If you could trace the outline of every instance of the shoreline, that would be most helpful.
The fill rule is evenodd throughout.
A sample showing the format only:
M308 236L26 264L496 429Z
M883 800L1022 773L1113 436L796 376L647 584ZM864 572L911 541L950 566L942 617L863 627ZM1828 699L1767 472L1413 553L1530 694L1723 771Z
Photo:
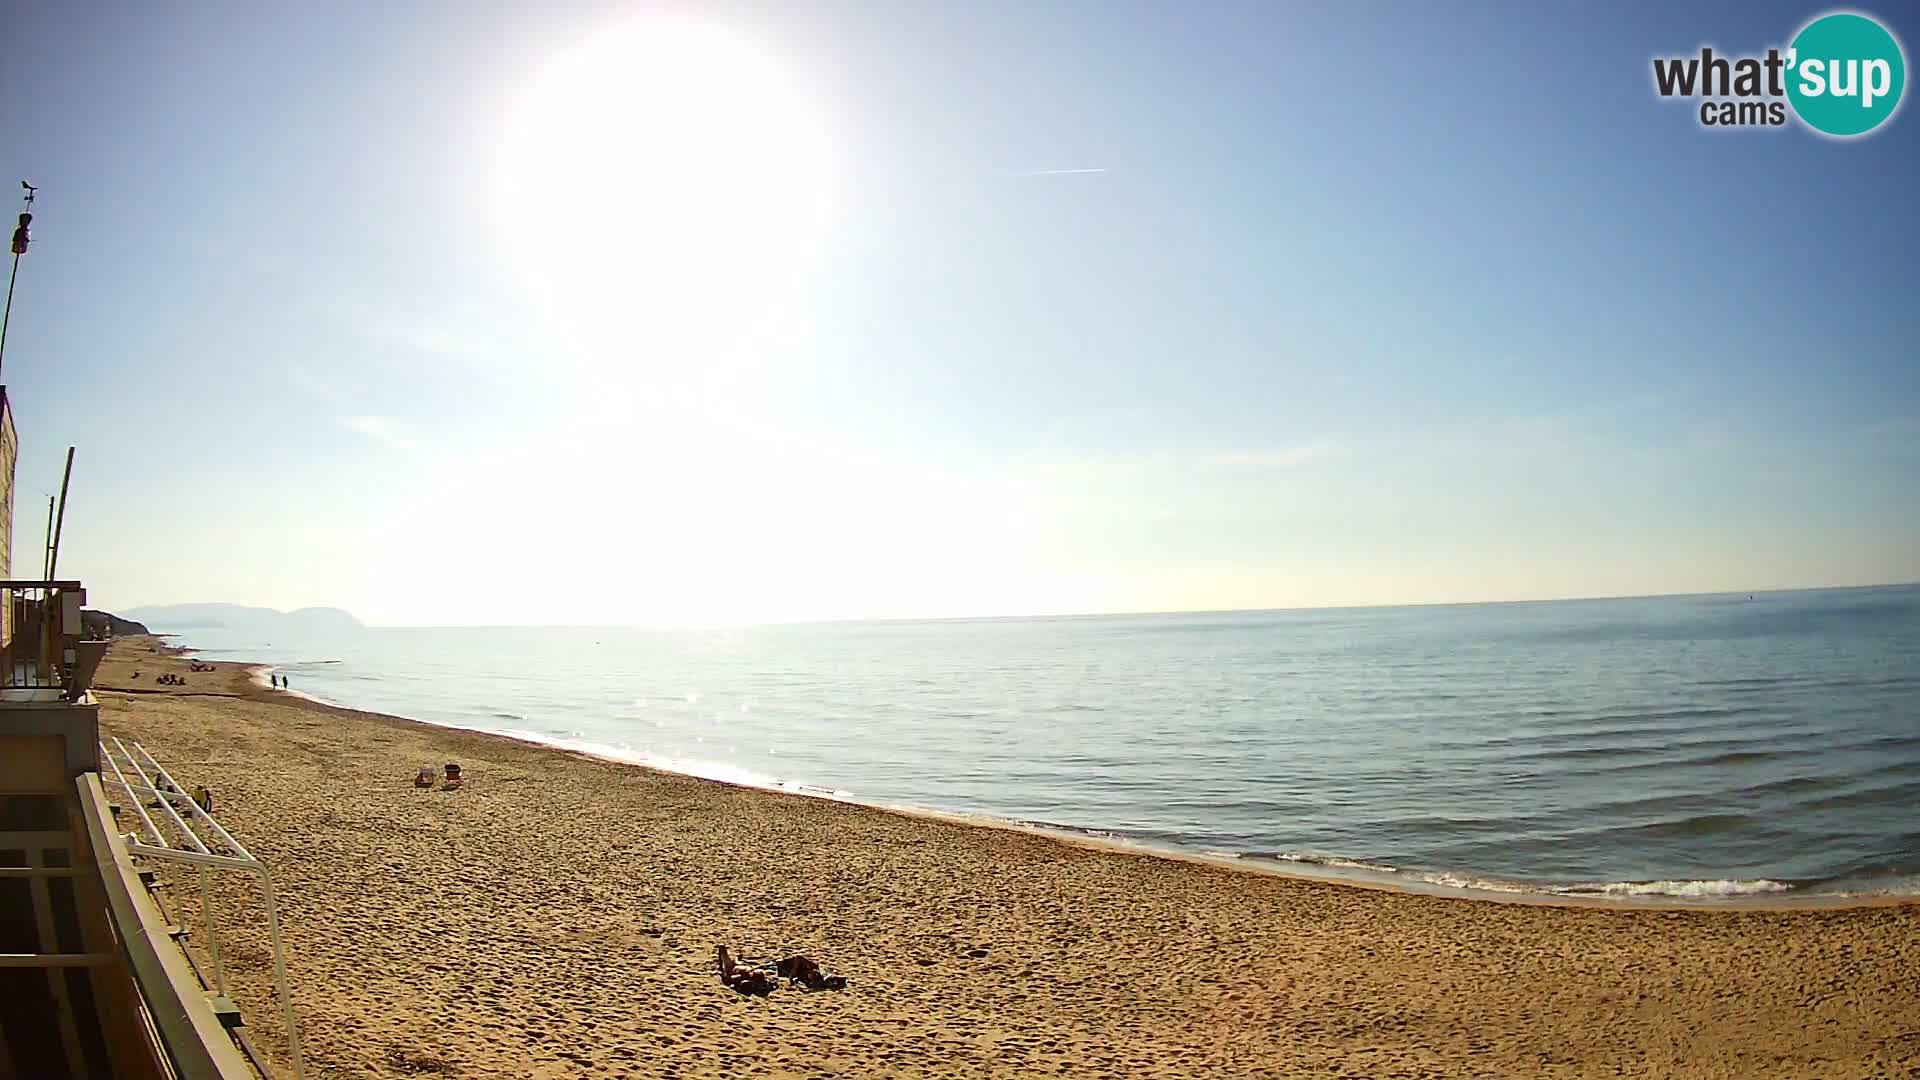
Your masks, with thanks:
M1479 902L1261 869L1001 825L711 781L515 739L325 705L259 686L257 666L227 661L194 673L181 649L117 641L96 684L104 736L140 741L184 784L209 787L221 822L271 869L310 1076L551 1080L580 1076L837 1080L878 1074L932 1080L1069 1075L1104 1080L1365 1076L1593 1078L1650 1074L1684 1080L1904 1075L1920 1067L1920 904L1824 908L1532 902L1500 895ZM232 996L274 1063L284 1067L268 929L248 883L216 875L214 909ZM718 945L755 963L801 954L849 981L842 991L745 997L719 983L713 963ZM167 869L172 921L196 931L205 921L193 872ZM460 762L464 786L415 788L415 771ZM186 685L152 685L160 673L183 675Z
M1726 910L1815 911L1920 905L1920 893L1807 893L1791 887L1775 892L1688 897L1664 893L1613 895L1556 892L1513 881L1513 889L1452 885L1404 875L1419 872L1381 869L1365 865L1343 867L1193 850L1132 840L1077 826L1022 821L985 814L870 801L811 787L753 783L708 776L557 743L532 735L523 736L357 708L291 689L276 688L263 681L277 665L218 659L209 663L245 671L253 689L301 707L494 739L659 775L679 777L744 790L845 804L913 819L1030 835L1091 850L1193 863L1234 872L1393 893L1480 902L1628 911L1703 911ZM177 635L150 635L165 650L181 656L198 656L202 650L169 641Z

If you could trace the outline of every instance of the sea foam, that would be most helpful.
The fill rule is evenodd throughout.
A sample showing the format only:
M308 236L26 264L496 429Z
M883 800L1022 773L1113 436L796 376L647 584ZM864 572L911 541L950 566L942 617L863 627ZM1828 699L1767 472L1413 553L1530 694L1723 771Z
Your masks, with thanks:
M1715 879L1711 880L1667 880L1644 882L1621 882L1563 887L1551 891L1569 895L1594 895L1628 897L1650 897L1665 896L1703 899L1766 895L1786 892L1792 889L1792 885L1768 879Z

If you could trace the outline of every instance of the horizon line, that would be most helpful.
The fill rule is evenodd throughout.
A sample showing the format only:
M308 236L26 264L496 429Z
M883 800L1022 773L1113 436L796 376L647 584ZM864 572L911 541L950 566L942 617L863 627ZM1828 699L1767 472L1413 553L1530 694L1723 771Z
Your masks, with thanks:
M637 623L633 622L433 624L366 623L346 608L306 605L285 611L260 605L230 604L283 614L318 608L339 611L355 619L365 629L424 630L573 629L718 630L784 626L830 626L834 625L1055 620L1144 617L1272 614L1298 612L1361 611L1400 609L1670 599L1920 587L1920 579L1860 584L1800 586L1726 590L1612 594L1368 604L1333 604L1280 607L1139 609L1116 611L1091 611L981 615L808 618L729 622ZM124 611L192 605L218 606L218 601L139 605ZM221 627L191 627L183 629L225 629ZM157 631L150 631L157 636L176 636Z

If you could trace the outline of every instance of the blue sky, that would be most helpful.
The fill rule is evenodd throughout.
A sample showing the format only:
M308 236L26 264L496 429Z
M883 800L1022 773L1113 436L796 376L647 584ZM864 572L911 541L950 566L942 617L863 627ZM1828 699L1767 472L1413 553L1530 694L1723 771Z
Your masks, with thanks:
M61 563L109 607L203 600L346 607L381 623L656 622L1360 604L1748 589L1920 580L1920 207L1912 197L1920 134L1910 108L1873 137L1839 144L1801 129L1712 133L1650 86L1653 55L1764 51L1824 8L1774 5L1281 5L815 3L751 5L400 5L264 11L233 3L81 13L56 6L8 9L0 93L0 169L44 187L4 363L23 443L16 501L15 569L31 568L66 445L80 447Z

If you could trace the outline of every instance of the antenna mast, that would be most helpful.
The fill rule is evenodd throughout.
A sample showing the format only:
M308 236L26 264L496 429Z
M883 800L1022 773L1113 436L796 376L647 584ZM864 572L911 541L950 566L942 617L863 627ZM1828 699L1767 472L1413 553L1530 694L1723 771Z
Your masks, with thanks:
M51 580L51 568L50 564L53 548L53 539L55 523L55 497L50 495L48 499L47 525L45 538L43 544L42 573L42 580Z
M48 563L48 580L52 581L57 570L57 562L65 512L67 495L74 460L75 448L70 446L68 451L59 500L58 514L55 520L52 542L49 552Z

